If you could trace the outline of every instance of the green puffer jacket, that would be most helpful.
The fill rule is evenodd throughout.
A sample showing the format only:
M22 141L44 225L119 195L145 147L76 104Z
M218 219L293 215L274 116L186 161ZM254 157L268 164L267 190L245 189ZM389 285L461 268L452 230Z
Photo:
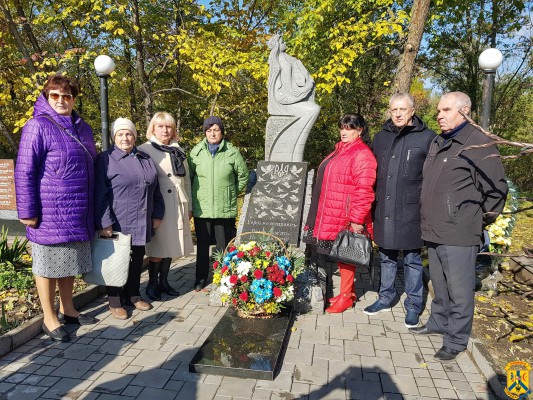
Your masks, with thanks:
M189 154L188 160L192 185L192 196L193 216L199 218L235 218L237 214L237 197L239 193L244 192L248 181L248 170L245 162L239 150L234 146L223 139L214 157L210 154L205 138L194 147Z

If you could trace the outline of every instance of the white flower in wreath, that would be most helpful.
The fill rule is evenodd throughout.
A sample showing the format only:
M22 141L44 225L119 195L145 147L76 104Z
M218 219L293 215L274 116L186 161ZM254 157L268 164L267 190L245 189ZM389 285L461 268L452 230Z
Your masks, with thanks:
M225 294L229 294L231 293L231 289L234 285L230 282L230 276L223 276L220 283L220 292Z
M239 277L239 278L245 275L248 275L249 272L252 267L252 263L248 261L244 261L240 263L239 263L237 267L237 274Z

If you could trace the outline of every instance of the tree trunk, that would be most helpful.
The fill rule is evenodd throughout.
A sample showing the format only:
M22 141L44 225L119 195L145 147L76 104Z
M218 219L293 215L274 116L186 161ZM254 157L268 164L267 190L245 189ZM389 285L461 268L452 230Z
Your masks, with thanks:
M133 118L137 118L137 113L138 107L137 105L134 84L134 80L131 78L128 88L130 99L129 98L130 106L130 114ZM127 76L132 77L134 76L132 66L132 61L131 52L129 48L129 44L127 38L124 41L124 53L126 61L126 70Z
M419 49L422 38L427 17L429 12L430 0L414 0L411 16L411 21L409 27L407 40L402 57L399 64L393 87L395 93L401 92L408 93L412 82L415 60Z
M15 41L17 47L27 62L28 67L33 75L36 73L36 70L31 57L27 49L21 36L18 31L16 24L13 20L8 4L4 1L0 1L0 8L4 15L10 31Z
M144 108L147 127L149 123L153 112L153 106L151 85L145 70L144 63L144 49L142 32L142 28L140 22L138 0L132 0L133 12L133 20L134 30L133 28L134 35L136 54L136 69L141 82L141 85L144 97Z
M19 0L15 0L14 2L17 12L19 18L21 18L22 23L22 27L28 39L32 45L34 52L41 54L42 51L38 43L37 39L33 33L33 31L26 16L23 8Z

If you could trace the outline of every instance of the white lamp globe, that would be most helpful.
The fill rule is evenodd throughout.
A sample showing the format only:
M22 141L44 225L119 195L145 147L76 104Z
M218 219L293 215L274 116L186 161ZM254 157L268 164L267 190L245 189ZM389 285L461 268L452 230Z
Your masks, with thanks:
M107 76L111 74L114 70L115 68L115 64L113 60L109 56L105 55L98 55L94 61L94 65L97 75L102 76Z
M485 50L479 55L478 62L481 69L485 71L495 71L502 63L503 59L503 55L498 49L494 48L490 48Z

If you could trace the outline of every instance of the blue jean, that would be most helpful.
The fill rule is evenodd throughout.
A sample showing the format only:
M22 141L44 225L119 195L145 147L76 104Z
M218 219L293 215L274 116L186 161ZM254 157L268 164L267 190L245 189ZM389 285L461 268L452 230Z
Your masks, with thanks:
M407 296L404 303L406 310L412 310L418 313L422 312L423 280L423 273L420 249L413 249L409 250L403 250L404 258L403 264L404 266L404 280L405 292ZM395 284L397 270L398 250L394 250L384 249L380 247L381 275L379 295L380 301L385 304L390 305L397 295Z

